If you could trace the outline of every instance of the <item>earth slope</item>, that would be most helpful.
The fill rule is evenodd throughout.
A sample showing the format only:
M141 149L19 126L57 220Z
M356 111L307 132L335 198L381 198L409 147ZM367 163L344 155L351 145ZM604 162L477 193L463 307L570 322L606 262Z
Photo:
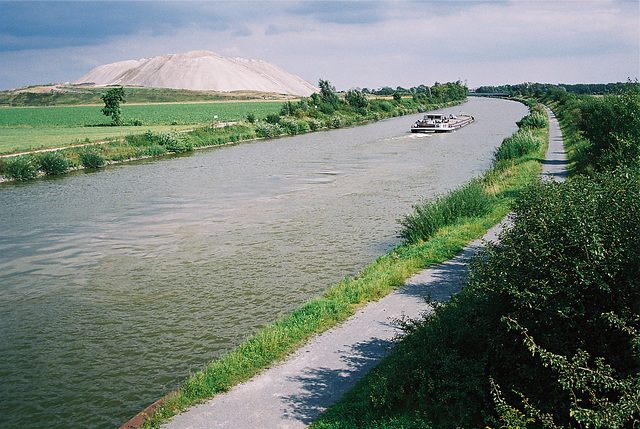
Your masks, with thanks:
M268 62L260 60L226 57L207 51L194 51L185 53L162 55L157 57L117 62L100 66L94 69L74 82L74 84L91 83L98 85L128 85L163 88L222 91L249 90L290 94L306 96L318 91L317 87L297 76L291 74Z

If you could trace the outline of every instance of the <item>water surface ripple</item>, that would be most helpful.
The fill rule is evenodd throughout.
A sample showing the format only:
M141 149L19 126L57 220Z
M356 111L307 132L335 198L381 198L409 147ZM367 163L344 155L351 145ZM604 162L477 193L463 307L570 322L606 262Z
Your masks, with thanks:
M527 113L524 105L502 100L472 99L463 106L445 110L475 114L477 123L447 135L412 135L406 131L419 114L361 126L202 151L185 156L117 166L26 183L8 183L0 185L0 427L42 428L117 427L152 402L179 385L190 372L241 342L244 337L324 291L328 285L357 272L397 244L397 220L422 198L445 192L481 174L490 164L495 147L516 129L515 122Z

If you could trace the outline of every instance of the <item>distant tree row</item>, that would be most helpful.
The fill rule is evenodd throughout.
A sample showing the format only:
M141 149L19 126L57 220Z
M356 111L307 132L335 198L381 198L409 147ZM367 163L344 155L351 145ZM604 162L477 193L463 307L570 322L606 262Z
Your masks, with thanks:
M320 79L318 85L320 92L314 93L307 97L302 97L299 102L289 101L283 104L279 115L265 118L267 122L278 123L281 117L309 118L322 119L335 114L347 116L359 115L359 121L370 116L375 117L377 113L386 116L396 116L393 111L399 109L405 109L407 114L411 110L420 111L427 105L434 105L467 99L467 88L458 82L450 82L443 84L436 83L431 87L421 85L420 92L414 92L402 93L398 91L394 91L388 94L382 90L384 94L392 96L393 100L374 98L368 89L351 89L343 94L338 94L335 87L327 80Z
M537 97L541 97L551 90L558 89L572 94L581 95L596 95L615 94L620 92L626 84L621 82L616 83L596 84L561 84L557 85L553 84L533 83L528 82L515 85L487 86L482 86L476 89L476 93L489 93L504 92L508 93L512 96Z
M450 82L443 84L436 82L430 87L423 84L413 87L407 89L399 86L394 89L388 86L376 89L362 88L361 93L380 96L392 96L395 94L399 94L402 96L410 96L423 94L430 98L435 89L436 97L443 96L448 99L462 99L466 97L468 90L469 89L458 80L457 82Z

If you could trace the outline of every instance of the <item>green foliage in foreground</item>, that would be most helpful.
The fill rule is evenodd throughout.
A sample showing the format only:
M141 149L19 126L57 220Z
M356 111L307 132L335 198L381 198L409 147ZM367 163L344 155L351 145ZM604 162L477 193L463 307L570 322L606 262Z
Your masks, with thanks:
M429 240L399 246L387 255L381 257L356 277L346 279L329 289L323 296L311 301L298 310L268 326L248 339L233 351L212 362L200 372L187 379L183 387L169 396L161 407L146 422L144 427L156 427L173 415L228 389L232 386L246 380L286 356L306 342L310 337L329 328L351 316L364 304L379 299L403 284L408 277L431 265L450 259L458 253L472 240L482 236L486 230L500 221L508 211L509 196L521 189L525 183L533 181L538 174L540 153L535 153L526 161L517 163L512 161L501 163L499 171L492 174L483 181L484 190L493 195L492 205L483 211L483 215L462 215L434 233ZM369 427L407 427L409 420L400 416L377 426L373 424Z
M386 360L373 371L343 402L328 413L317 428L370 427L370 422L401 417L415 417L433 427L595 427L610 428L631 427L640 414L639 368L640 288L640 174L629 170L601 175L596 178L580 178L564 184L532 184L514 206L514 226L502 234L500 244L489 244L472 262L472 275L462 291L447 304L436 304L435 316L407 323L404 327L406 335Z

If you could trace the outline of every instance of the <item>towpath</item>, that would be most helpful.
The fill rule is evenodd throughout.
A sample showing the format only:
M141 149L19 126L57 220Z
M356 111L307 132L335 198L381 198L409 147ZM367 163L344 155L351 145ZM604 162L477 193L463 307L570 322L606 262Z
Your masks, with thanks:
M246 382L174 418L162 427L166 429L259 428L305 428L327 408L335 402L365 374L385 356L392 344L393 337L401 332L393 321L404 316L414 318L430 310L425 301L427 294L437 300L445 300L458 291L460 279L467 273L466 261L483 245L483 241L495 241L503 223L490 230L483 238L472 243L457 257L440 265L425 270L409 279L403 287L379 301L368 305L341 325L316 337L286 360ZM564 180L566 162L561 132L555 116L548 110L550 121L550 143L541 175L555 180Z

